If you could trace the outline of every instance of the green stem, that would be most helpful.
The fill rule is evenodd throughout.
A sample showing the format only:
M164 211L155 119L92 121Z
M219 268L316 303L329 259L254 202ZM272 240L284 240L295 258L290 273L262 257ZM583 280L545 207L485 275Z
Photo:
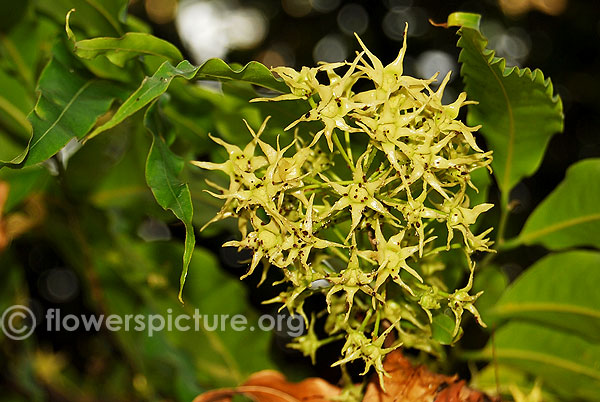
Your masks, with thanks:
M424 257L426 257L437 254L438 253L443 251L447 251L447 246L442 246L435 248L424 254ZM457 249L462 247L462 245L457 243L455 243L450 245L450 249Z
M316 232L315 233L323 227L326 223L334 220L345 213L349 216L350 215L347 211L343 210L338 210L334 215L325 217L325 218L315 223L313 227L313 232Z
M320 340L319 342L320 346L322 346L335 341L342 339L346 336L346 335L342 333L337 335L336 335L325 338Z
M381 315L381 310L378 309L376 312L376 319L374 327L372 334L373 338L377 337L378 335L379 328Z
M344 243L346 242L346 240L342 233L340 231L337 227L334 227L333 230L334 234Z
M342 156L352 171L353 173L355 169L355 168L354 164L346 153L336 133L333 133L332 137L334 142L334 143L340 152Z
M344 182L339 176L332 171L328 172L328 173L334 181L339 182Z
M506 227L508 216L510 212L508 204L504 204L504 202L503 201L500 217L498 229L497 240L498 245L501 246L505 242L504 238Z
M368 310L365 317L363 321L358 329L358 331L364 331L372 315L372 310Z
M307 191L309 191L315 189L326 188L330 188L329 184L327 183L313 183L315 184L311 184L300 187L287 189L286 192ZM354 183L353 181L342 181L340 182L336 182L337 184L344 185L348 185Z
M349 132L345 130L344 134L346 145L346 151L352 164L350 165L354 166L353 156L352 153L350 141Z
M345 262L347 263L349 260L349 258L341 252L338 248L332 247L330 249L331 253L332 252Z

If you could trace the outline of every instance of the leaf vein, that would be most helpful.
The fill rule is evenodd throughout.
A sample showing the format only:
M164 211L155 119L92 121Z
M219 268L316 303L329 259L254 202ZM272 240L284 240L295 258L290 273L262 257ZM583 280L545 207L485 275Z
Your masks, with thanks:
M29 148L30 152L34 148L35 148L38 143L43 140L48 133L56 126L73 104L78 97L93 83L97 80L93 79L84 84L73 96L63 109L59 115L52 124Z

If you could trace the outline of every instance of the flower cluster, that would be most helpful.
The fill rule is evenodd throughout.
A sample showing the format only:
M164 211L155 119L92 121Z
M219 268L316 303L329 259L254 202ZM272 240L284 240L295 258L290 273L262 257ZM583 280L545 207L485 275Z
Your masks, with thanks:
M213 138L228 151L228 159L222 163L194 162L199 168L222 171L229 176L229 188L208 183L218 191L210 194L225 201L221 210L211 222L229 217L237 218L242 240L227 242L226 246L250 249L253 255L246 277L262 264L264 274L273 265L281 270L290 288L273 299L310 322L308 334L297 339L291 346L314 358L317 348L333 339L346 338L339 364L363 359L367 369L374 367L381 380L384 373L382 361L386 354L401 345L439 353L439 343L432 339L431 325L436 315L451 311L455 320L454 337L458 337L463 311L468 309L483 325L473 304L480 294L470 295L474 268L471 255L479 251L489 251L488 231L475 235L472 228L479 215L491 208L492 204L470 205L469 191L477 191L471 180L472 171L490 166L491 153L480 150L473 136L478 127L470 127L457 119L460 107L469 103L464 92L451 104L442 104L442 98L450 73L435 87L436 76L429 79L418 79L403 74L403 60L406 49L406 40L397 58L386 67L359 40L362 50L351 63L324 63L314 68L303 67L299 72L287 67L273 68L291 89L289 94L253 101L305 100L310 109L284 129L295 128L293 139L281 147L282 136L272 145L261 139L268 117L257 132L248 126L253 139L243 149ZM461 251L464 256L462 266L470 271L467 287L452 291L445 285L443 273L448 268L443 255ZM325 330L331 337L320 340L314 333L314 315L309 321L302 307L306 298L317 293L324 294L327 302ZM308 121L321 122L321 130L309 130Z

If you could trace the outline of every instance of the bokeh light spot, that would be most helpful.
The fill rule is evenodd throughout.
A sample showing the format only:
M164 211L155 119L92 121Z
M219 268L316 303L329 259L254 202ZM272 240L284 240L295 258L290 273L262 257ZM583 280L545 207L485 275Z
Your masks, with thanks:
M67 269L61 268L54 268L44 273L40 278L40 290L42 294L47 300L58 303L64 303L70 301L78 294L79 288L79 281L73 272Z
M439 72L438 80L435 84L439 84L441 81L449 71L456 71L456 64L452 56L445 52L438 50L430 50L422 53L416 60L416 68L418 76L425 79L431 78L435 74ZM450 80L455 79L455 74L452 74Z
M295 62L295 55L293 51L287 43L281 42L273 45L263 51L257 56L257 60L268 67L285 66L294 66Z
M424 35L428 31L430 26L428 22L428 18L426 13L422 9L418 8L402 9L404 8L392 8L385 16L383 20L382 27L385 34L391 39L397 41L402 41L404 32L405 24L409 23L408 36L411 37L416 37Z
M145 5L146 12L150 20L158 24L165 24L171 22L175 18L177 7L177 0L146 0Z
M369 17L367 12L364 7L359 4L353 3L344 6L338 13L337 18L338 25L341 31L348 35L353 35L355 32L361 36L367 29L369 22Z
M263 13L257 8L240 8L234 2L226 1L192 1L182 2L178 9L176 20L176 26L182 41L193 56L195 62L200 63L212 57L223 58L231 49L246 49L253 48L263 40L267 33L267 20Z
M322 61L325 62L337 62L344 61L348 54L348 50L346 44L341 36L336 34L331 34L322 38L316 45L313 51L313 57L316 62Z
M317 11L323 13L327 13L333 11L339 7L341 2L341 0L311 0L310 2L313 8Z
M289 15L296 18L303 17L307 15L311 12L312 8L310 0L282 0L282 6L285 12Z
M137 231L138 236L147 242L162 241L167 241L171 239L171 234L170 230L166 224L162 221L155 219L149 218L151 219L147 219L140 224Z

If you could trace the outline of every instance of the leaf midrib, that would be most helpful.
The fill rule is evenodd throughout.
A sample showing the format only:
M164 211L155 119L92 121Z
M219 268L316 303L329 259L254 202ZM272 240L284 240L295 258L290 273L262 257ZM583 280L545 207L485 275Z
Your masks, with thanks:
M167 171L166 165L167 164L163 162L162 165L164 177L164 180L167 184L170 192L173 197L177 203L178 211L175 211L171 206L170 208L175 214L179 219L184 220L185 216L185 211L184 213L183 207L179 199L176 195L170 180L169 179L169 175ZM163 147L159 145L159 152L163 161L167 161L166 160L167 156L165 155ZM155 137L155 141L162 141L162 139ZM184 222L186 225L189 224L187 218ZM178 216L179 213L182 216Z
M73 96L63 109L60 114L55 120L52 124L34 143L29 146L29 151L33 150L40 141L42 141L49 132L54 129L59 122L75 101L90 85L96 81L96 78L86 82ZM35 114L35 108L34 111Z
M490 64L494 62L493 55L491 61L489 64L482 51L472 37L471 39L472 43L488 68L496 80L503 94L504 99L506 103L509 122L509 139L507 149L506 163L504 175L502 180L503 194L503 198L507 198L503 201L504 205L508 200L508 196L504 197L504 195L509 193L511 166L513 157L514 147L515 128L514 117L511 103L505 88L502 84L502 81Z
M497 358L504 358L522 360L527 360L550 365L575 373L585 375L595 379L600 380L600 372L589 367L558 357L538 352L513 348L508 348L504 349L500 348L496 348L495 354Z
M559 222L541 229L523 235L518 238L520 243L525 243L530 242L538 237L546 235L560 230L566 228L580 224L587 223L596 220L600 220L600 214L592 214L578 217Z
M137 49L133 48L112 46L113 47L90 47L82 46L80 41L76 46L76 50L79 49L85 51L124 51L133 52L151 55L156 56L161 56L166 57L172 60L178 60L181 58L178 56L175 58L170 55L166 55L166 54L153 51L146 49Z
M519 302L517 303L507 303L494 308L494 313L501 315L509 315L512 313L537 312L556 312L569 313L596 318L600 318L600 312L586 307L569 304L563 304L548 302Z

